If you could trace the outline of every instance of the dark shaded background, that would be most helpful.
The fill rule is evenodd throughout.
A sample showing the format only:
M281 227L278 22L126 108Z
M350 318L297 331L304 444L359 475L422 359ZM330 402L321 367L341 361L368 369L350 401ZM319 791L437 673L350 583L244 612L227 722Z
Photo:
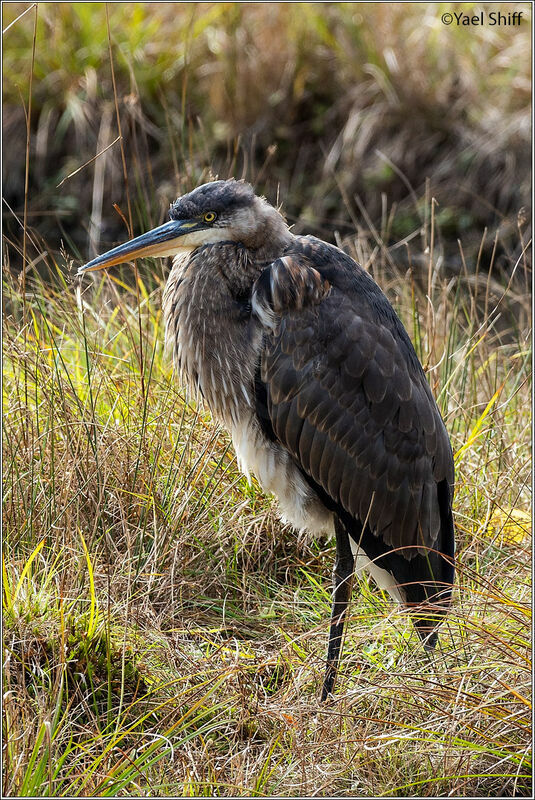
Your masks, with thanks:
M408 236L414 264L426 264L428 242L421 233L435 197L435 247L445 271L461 270L460 238L468 271L488 268L494 249L493 270L509 274L529 238L530 168L530 6L521 3L485 4L480 9L524 12L521 25L445 26L440 18L446 8L474 13L469 4L239 3L189 4L109 4L109 39L104 3L38 4L31 101L27 220L33 236L26 260L35 261L44 249L64 266L59 254L62 242L68 255L84 261L126 236L125 223L113 205L127 218L129 194L135 234L163 219L168 205L176 196L215 175L246 177L273 201L279 198L296 229L331 238L355 233L391 248ZM3 217L10 268L20 269L26 157L26 115L29 102L35 10L31 9L4 33L3 180ZM125 183L119 142L71 177L66 178L116 139L118 131L110 58L111 46L128 179ZM4 30L30 4L3 4ZM407 258L405 246L392 251L402 265Z

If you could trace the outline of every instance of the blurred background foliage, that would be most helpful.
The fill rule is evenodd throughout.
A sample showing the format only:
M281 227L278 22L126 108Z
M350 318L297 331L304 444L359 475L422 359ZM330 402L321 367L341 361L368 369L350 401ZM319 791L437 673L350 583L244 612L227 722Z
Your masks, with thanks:
M134 233L162 220L170 200L214 175L246 177L271 199L280 198L297 232L311 232L327 238L356 231L370 238L375 230L387 246L409 236L414 260L418 264L417 240L432 196L436 199L436 252L443 254L443 267L454 273L463 268L457 240L461 238L469 272L490 257L497 228L500 232L494 267L510 273L525 241L530 198L530 6L525 3L482 4L356 3L111 3L38 3L3 4L4 83L3 144L4 221L12 265L20 265L20 223L24 205L26 128L34 30L36 34L31 91L30 158L27 216L36 242L57 257L61 243L83 261L125 236L125 224L113 203L127 216L126 192L132 201ZM440 14L457 9L471 14L479 10L524 11L521 26L444 26ZM112 56L128 177L125 183L119 141L95 159L119 135L109 52ZM401 247L395 256L403 263L406 251ZM427 263L423 240L420 261Z

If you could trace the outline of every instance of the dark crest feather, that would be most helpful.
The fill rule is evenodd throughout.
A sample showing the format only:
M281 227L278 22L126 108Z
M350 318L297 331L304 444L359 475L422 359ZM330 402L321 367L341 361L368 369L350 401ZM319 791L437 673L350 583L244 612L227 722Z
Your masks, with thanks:
M255 195L253 188L250 184L244 181L222 180L207 183L198 187L191 192L182 196L170 207L169 217L176 220L196 218L209 210L217 213L230 212L242 207L250 206L253 202Z

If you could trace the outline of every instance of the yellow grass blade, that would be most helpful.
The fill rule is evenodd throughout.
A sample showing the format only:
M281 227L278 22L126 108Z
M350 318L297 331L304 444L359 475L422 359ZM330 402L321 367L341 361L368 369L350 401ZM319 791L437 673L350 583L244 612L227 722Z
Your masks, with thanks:
M96 599L93 568L90 556L81 530L79 528L78 532L81 540L85 555L87 564L90 584L90 612L87 632L89 638L94 633L97 603Z
M481 415L476 422L469 435L467 440L454 455L454 460L456 464L459 461L463 453L470 448L479 435L484 421L491 411L499 396L504 386L503 382L500 387L496 391L488 403Z
M12 604L12 597L9 585L9 580L5 563L5 559L2 554L2 582L5 599L4 607L11 608Z
M6 609L9 613L13 607L22 586L24 580L30 569L32 564L44 545L45 539L42 539L33 551L27 561L23 569L16 586L10 603Z

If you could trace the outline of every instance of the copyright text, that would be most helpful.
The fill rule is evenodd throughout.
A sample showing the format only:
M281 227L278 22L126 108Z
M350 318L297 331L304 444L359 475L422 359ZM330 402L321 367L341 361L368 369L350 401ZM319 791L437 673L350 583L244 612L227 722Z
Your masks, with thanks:
M481 26L485 25L492 26L518 26L522 23L523 11L518 11L505 13L496 11L487 12L482 10L474 14L469 14L462 12L447 12L441 15L441 20L444 25L467 26Z

